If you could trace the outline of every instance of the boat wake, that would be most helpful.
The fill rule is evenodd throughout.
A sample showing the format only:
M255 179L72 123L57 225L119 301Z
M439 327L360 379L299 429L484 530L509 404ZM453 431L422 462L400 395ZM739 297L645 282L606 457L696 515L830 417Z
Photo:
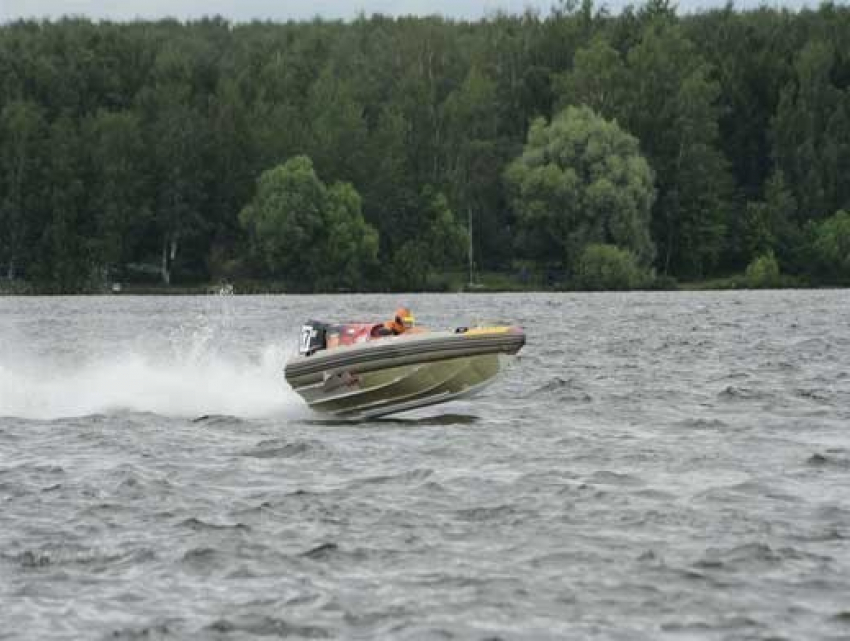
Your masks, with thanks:
M252 357L238 358L215 353L200 353L163 355L131 352L73 365L48 358L15 358L16 362L0 361L0 416L34 419L51 419L122 412L148 412L168 416L193 418L202 415L227 415L248 418L258 418L293 413L303 405L283 381L281 366L285 359L283 347L269 346Z

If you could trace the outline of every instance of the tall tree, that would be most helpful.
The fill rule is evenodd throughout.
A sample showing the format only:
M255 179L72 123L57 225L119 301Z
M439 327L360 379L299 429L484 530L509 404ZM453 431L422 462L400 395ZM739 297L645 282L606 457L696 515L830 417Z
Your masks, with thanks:
M42 110L37 104L29 101L11 101L0 112L0 259L4 268L3 273L9 279L13 279L21 267L34 260L32 242L37 230L34 219L41 206L41 195L45 182L42 164L47 147L47 129Z
M366 165L364 155L367 133L363 106L358 102L348 81L338 77L332 67L326 67L311 88L307 108L311 125L311 134L308 154L314 161L319 172L324 175L330 175L339 179L359 183L368 169Z
M833 84L832 77L836 63L836 55L832 46L820 39L807 44L797 57L794 66L794 77L782 90L777 113L773 124L774 142L774 155L776 166L789 180L799 208L797 222L822 219L846 204L850 194L845 176L850 164L850 121L848 110L850 90L843 92Z
M719 262L731 200L732 183L727 163L718 147L719 138L717 103L719 87L711 78L711 71L679 27L666 19L650 21L639 44L628 52L629 99L624 121L629 130L638 137L657 175L659 195L653 213L653 236L659 250L658 264L662 272L691 277L699 277L711 272Z
M469 257L471 263L496 263L507 254L488 240L499 239L504 247L511 247L507 235L507 221L501 201L501 174L506 161L504 141L499 135L498 107L495 83L477 67L471 67L462 85L448 96L442 106L442 116L446 124L445 169L449 195L454 209L465 222L472 239L474 249Z
M764 189L765 195L764 200L747 203L742 223L737 231L742 243L741 248L734 248L741 252L746 264L759 256L775 253L787 272L796 273L803 267L800 263L803 239L799 229L794 220L797 209L796 202L788 189L782 172L776 172L767 182Z
M418 191L410 157L411 126L404 114L394 106L389 106L381 110L376 127L367 141L367 152L370 171L363 181L364 212L368 221L379 230L382 245L381 254L388 257L408 239L415 234L417 229L417 209Z
M594 243L612 244L633 251L642 265L650 264L655 254L649 231L650 212L654 197L653 176L648 164L639 152L637 139L621 130L617 124L603 119L587 107L568 107L547 124L542 118L532 124L523 153L508 167L505 178L513 194L512 203L523 225L546 234L568 268L574 268L585 247Z
M594 39L588 47L580 49L576 52L573 67L570 71L558 74L554 81L556 98L556 105L560 109L568 105L586 105L606 119L613 119L622 113L627 77L625 66L619 53L601 36Z
M363 285L363 278L376 261L378 246L377 232L363 220L360 197L349 183L336 183L329 188L318 177L309 158L305 156L296 156L282 165L266 171L259 178L254 199L240 212L240 221L250 235L252 246L271 273L284 278L293 286L308 290L314 285L329 287Z
M840 210L832 216L822 221L813 228L813 253L817 267L830 278L844 282L850 277L850 213Z
M810 11L719 9L679 15L670 0L655 0L613 15L588 0L564 0L548 12L499 13L477 22L411 17L362 16L353 21L229 24L221 19L95 24L83 19L0 24L0 274L40 280L45 289L84 287L94 266L130 264L133 275L204 279L223 265L263 270L239 258L248 240L237 213L251 199L256 175L299 154L310 154L325 182L349 181L362 198L363 217L380 232L382 264L393 265L403 246L430 264L434 211L451 211L453 230L472 224L474 252L490 267L507 268L518 256L541 264L565 258L557 236L523 223L501 180L504 167L521 153L530 122L569 106L587 105L635 136L656 177L651 229L658 268L685 279L740 270L768 245L785 272L825 277L810 257L812 229L850 201L850 8L830 3ZM596 248L589 253L596 265L630 261L629 254Z
M94 236L94 222L86 203L86 179L87 167L84 154L85 150L77 121L67 116L62 116L51 125L49 145L51 150L48 167L52 180L48 194L50 220L39 245L43 256L36 278L47 283L53 291L68 292L100 285L100 275L93 272L94 264L91 254L91 240Z
M101 110L88 121L84 136L91 155L93 184L89 196L95 219L96 235L91 244L94 261L108 274L114 269L120 278L127 263L140 258L137 252L144 246L138 241L148 230L151 215L149 198L150 190L145 160L146 152L139 117L129 111L113 112Z
M467 234L463 227L457 220L445 196L426 185L419 197L419 222L420 228L417 234L405 242L395 253L393 257L390 284L403 289L416 289L427 288L429 279L441 272L457 269L461 265L467 244Z

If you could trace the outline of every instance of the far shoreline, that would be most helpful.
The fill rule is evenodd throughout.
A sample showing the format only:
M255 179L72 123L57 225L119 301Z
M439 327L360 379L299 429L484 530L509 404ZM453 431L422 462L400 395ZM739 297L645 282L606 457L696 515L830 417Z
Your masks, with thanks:
M479 283L415 290L350 290L344 289L311 291L289 288L281 283L257 281L243 282L238 281L232 282L227 281L181 285L147 284L122 284L113 288L71 291L62 291L36 286L22 281L0 282L0 297L90 296L96 297L159 296L223 296L278 295L301 296L360 295L463 294L481 295L494 294L577 294L582 293L677 292L784 290L841 290L849 288L849 284L824 282L813 283L791 278L784 278L779 282L763 286L748 286L742 275L701 281L675 282L667 281L629 289L588 289L564 285L542 286L523 286L518 283L510 283L508 287L490 286Z

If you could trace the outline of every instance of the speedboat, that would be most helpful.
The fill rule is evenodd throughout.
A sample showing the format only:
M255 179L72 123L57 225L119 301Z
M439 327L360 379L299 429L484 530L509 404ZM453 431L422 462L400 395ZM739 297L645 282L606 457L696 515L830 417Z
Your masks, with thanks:
M513 326L465 327L444 331L428 331L420 328L395 336L374 336L376 325L365 323L334 325L310 320L302 328L298 354L285 365L285 377L290 386L316 411L338 418L358 420L388 415L473 395L491 383L500 370L500 358L516 354L525 344L525 334L521 328Z

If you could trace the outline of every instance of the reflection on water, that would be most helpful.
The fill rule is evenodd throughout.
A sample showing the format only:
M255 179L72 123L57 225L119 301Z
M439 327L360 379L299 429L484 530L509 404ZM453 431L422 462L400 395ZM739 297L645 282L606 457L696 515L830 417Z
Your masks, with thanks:
M304 422L319 425L361 425L372 428L383 425L388 426L399 425L420 426L433 425L437 426L470 425L479 421L480 417L472 415L448 413L425 416L420 415L422 411L416 411L393 416L388 416L367 420L357 419L321 418L309 419Z

